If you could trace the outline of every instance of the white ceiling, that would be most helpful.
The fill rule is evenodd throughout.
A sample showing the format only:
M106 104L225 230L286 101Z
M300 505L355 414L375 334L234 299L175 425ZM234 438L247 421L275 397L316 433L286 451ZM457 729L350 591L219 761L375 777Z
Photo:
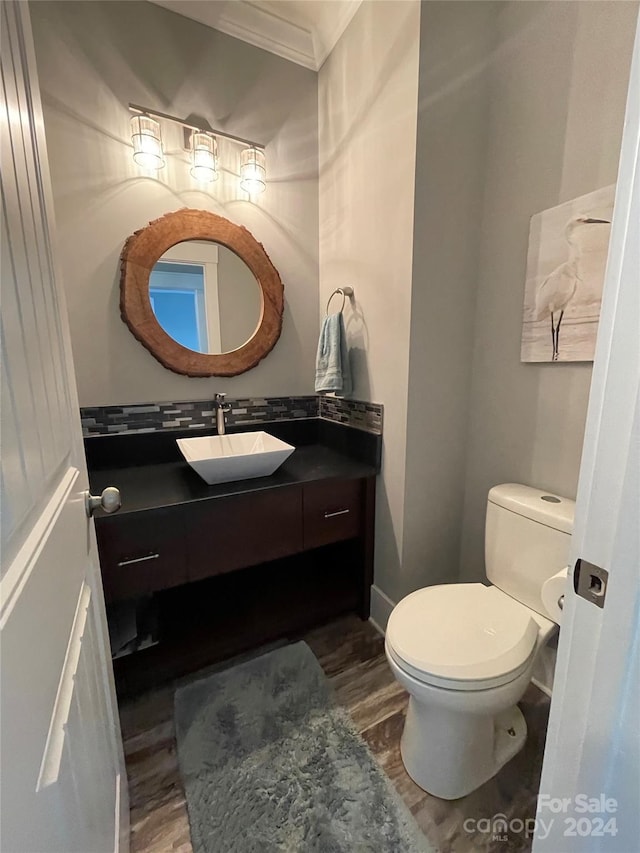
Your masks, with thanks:
M318 70L335 45L356 12L362 0L150 0L161 6L311 69Z

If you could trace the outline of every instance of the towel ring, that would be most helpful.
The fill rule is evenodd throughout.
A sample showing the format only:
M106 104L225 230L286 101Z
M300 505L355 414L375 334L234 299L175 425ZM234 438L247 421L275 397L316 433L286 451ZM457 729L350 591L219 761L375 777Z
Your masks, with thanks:
M354 292L352 287L346 286L345 288L340 287L333 291L328 300L326 308L326 317L329 313L329 308L331 301L335 295L342 295L342 302L339 313L342 313L344 308L347 296L349 298L353 297Z

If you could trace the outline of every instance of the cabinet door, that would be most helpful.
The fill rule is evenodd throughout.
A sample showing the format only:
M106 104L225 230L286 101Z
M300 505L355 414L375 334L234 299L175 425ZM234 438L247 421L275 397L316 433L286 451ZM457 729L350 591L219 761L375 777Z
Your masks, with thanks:
M318 547L335 542L355 537L361 534L362 520L363 480L326 480L304 485L304 550Z
M187 581L186 558L186 545L182 512L175 509L133 513L120 517L96 519L96 530L106 599L112 601L144 594L179 585Z
M273 489L202 502L191 509L188 518L188 580L196 580L254 565L300 552L303 546L302 527L302 489L297 486Z

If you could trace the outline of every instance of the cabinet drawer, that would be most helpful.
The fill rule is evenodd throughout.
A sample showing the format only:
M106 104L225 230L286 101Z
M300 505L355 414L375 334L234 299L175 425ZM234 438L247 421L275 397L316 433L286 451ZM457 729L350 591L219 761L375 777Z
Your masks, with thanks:
M302 527L302 488L295 486L262 491L203 502L191 509L188 519L189 580L197 580L291 555L300 552L303 546Z
M304 548L309 549L358 536L361 531L362 499L362 480L328 480L304 485Z
M108 601L112 601L152 592L185 583L187 579L186 560L186 545L182 512L174 510L154 510L149 512L135 513L123 517L101 518L96 519L96 530L105 594Z

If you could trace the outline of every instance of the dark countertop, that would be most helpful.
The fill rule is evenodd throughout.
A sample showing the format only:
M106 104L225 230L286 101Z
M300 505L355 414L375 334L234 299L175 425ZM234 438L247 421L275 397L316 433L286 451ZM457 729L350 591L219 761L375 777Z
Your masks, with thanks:
M231 482L210 486L183 460L118 468L114 467L90 471L90 485L93 494L99 494L106 486L115 486L121 490L122 507L114 518L125 514L147 510L170 507L195 501L206 500L327 479L355 479L373 477L378 473L377 467L318 443L298 447L278 470L272 476ZM104 512L98 510L95 517L108 517Z

